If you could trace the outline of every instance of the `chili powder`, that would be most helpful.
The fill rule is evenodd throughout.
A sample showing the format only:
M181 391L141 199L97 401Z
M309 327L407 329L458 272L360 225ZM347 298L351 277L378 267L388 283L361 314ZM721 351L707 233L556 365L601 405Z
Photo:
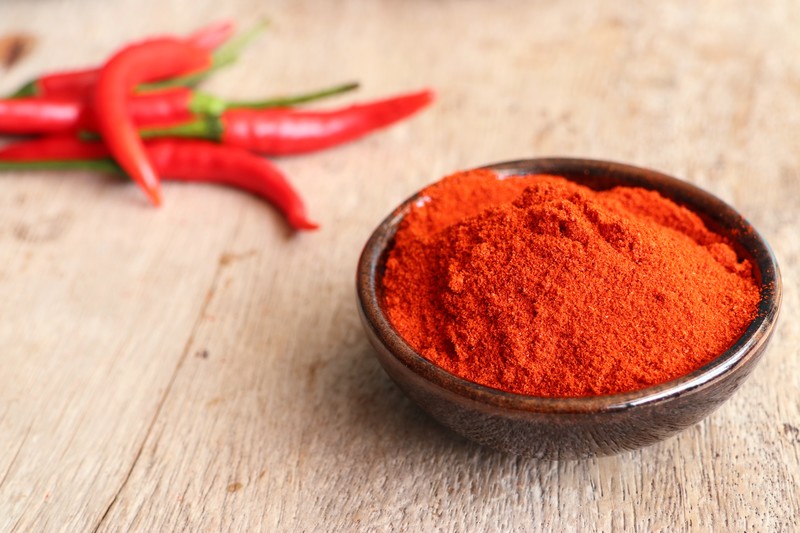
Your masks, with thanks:
M537 175L500 179L488 169L457 173L425 189L400 225L382 277L382 306L395 330L421 355L449 372L473 382L510 392L545 397L576 397L630 392L693 372L731 347L755 317L760 294L749 261L739 259L727 239L709 230L695 213L648 189L620 187L598 192L556 176Z

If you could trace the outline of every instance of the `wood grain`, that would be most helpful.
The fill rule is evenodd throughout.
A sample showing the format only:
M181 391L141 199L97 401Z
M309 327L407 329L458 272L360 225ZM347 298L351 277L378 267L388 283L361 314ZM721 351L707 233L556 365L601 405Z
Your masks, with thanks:
M0 92L9 92L41 70L93 64L122 42L155 32L185 32L217 18L231 17L243 25L266 16L274 23L261 42L207 85L208 90L240 99L304 90L351 79L361 80L363 100L428 85L436 87L440 99L431 110L385 132L328 152L278 161L304 195L323 230L291 237L272 208L246 194L205 186L166 184L164 208L150 209L134 186L93 174L4 173L0 183L0 531L104 531L531 530L664 531L687 530L793 530L800 518L800 328L793 319L800 311L800 150L800 4L792 0L747 4L730 0L596 3L557 2L295 1L128 0L103 3L7 0L0 5L0 34L24 32L38 38L36 50L0 77ZM571 155L624 161L675 174L706 188L741 209L773 246L783 270L785 297L778 332L761 366L731 401L702 423L666 442L634 453L580 462L542 462L505 456L473 445L442 429L411 406L380 370L358 322L352 288L356 259L370 231L391 208L419 187L451 171L503 160L547 155Z

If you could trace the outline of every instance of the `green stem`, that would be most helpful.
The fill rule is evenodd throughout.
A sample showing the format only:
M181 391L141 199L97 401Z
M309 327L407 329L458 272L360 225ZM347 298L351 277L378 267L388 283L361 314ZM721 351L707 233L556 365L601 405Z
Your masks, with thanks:
M34 79L26 83L6 98L10 99L21 98L33 97L37 96L38 92L38 80Z
M269 25L269 20L261 20L252 28L241 35L234 38L220 47L213 53L212 60L213 67L221 67L235 62L241 54L242 50L251 44Z
M359 84L355 81L297 95L274 97L259 101L245 102L228 102L216 96L198 91L193 91L189 106L189 111L198 115L206 115L219 116L227 109L263 109L279 107L288 107L344 93L358 88Z
M268 25L268 21L265 20L258 23L251 29L239 36L226 43L213 52L212 57L211 65L208 69L187 75L151 83L141 84L136 88L138 92L151 91L180 86L194 86L217 70L236 61L244 48L248 46Z
M223 132L223 126L221 120L216 116L204 116L192 121L181 124L169 126L146 128L140 130L139 133L142 138L169 137L185 137L206 139L213 140L220 140Z
M211 115L216 116L220 115L230 106L222 99L210 94L197 91L193 91L188 107L188 109L191 113L199 115Z
M120 167L111 159L103 158L105 159L60 160L34 161L0 161L0 171L21 170L84 170L119 173L122 172Z
M356 89L360 86L358 82L350 82L314 91L293 96L285 96L275 97L260 101L250 102L231 102L227 104L226 108L230 109L235 108L240 108L261 109L279 107L286 107L314 101L328 97L342 94Z

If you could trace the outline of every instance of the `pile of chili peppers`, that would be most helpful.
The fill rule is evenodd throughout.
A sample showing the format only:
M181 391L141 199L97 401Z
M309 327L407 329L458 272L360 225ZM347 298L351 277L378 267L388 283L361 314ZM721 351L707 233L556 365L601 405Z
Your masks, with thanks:
M433 101L433 92L426 90L332 110L318 111L298 110L294 106L358 88L354 82L307 93L255 102L229 102L194 89L195 84L216 69L232 62L260 28L233 39L233 23L223 22L207 26L186 37L155 37L126 45L98 68L50 73L28 83L6 99L0 99L0 134L36 137L15 141L0 148L0 170L37 169L85 169L125 173L142 188L153 205L161 205L160 179L219 183L248 191L274 204L295 230L315 229L318 225L307 216L304 203L282 172L265 157L306 153L351 141L410 116Z

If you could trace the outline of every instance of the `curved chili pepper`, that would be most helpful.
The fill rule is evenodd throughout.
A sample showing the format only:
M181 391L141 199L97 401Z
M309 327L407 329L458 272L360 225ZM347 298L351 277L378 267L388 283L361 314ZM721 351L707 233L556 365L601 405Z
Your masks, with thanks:
M302 199L279 169L266 160L245 150L223 146L208 141L181 139L160 139L147 142L145 148L156 170L166 178L183 181L218 183L244 190L269 201L282 212L291 226L298 230L314 230L319 226L309 219ZM70 169L81 169L107 171L122 171L109 157L109 152L103 144L98 142L84 142L73 137L50 137L17 143L0 148L0 170L43 169L57 170Z
M244 107L258 109L273 107L283 107L303 103L352 90L358 87L358 83L348 83L316 91L292 96L282 96L254 102L227 102L214 96L192 90L186 87L178 87L134 95L128 99L128 111L134 123L139 127L182 123L193 119L195 114L220 115L225 109ZM19 134L50 134L71 132L79 130L95 131L96 126L91 107L82 100L55 98L18 98L0 101L0 133Z
M312 152L351 141L410 116L430 103L435 95L430 89L417 92L331 111L300 111L285 109L252 110L248 109L228 109L220 117L208 117L182 125L148 129L141 131L142 137L174 136L197 137L217 140L227 145L239 147L269 155L286 155Z
M160 139L147 142L147 151L154 164L163 174L175 179L224 183L250 192L268 200L281 210L292 227L299 230L309 230L319 228L317 224L308 218L305 207L299 195L289 183L283 173L267 160L242 149L218 145L209 141L181 139Z
M87 68L53 73L42 76L27 83L11 95L10 98L33 97L49 97L80 98L91 92L99 74L100 68ZM234 30L234 24L230 21L224 21L211 24L192 33L185 40L196 46L210 51L221 45L230 38Z
M99 132L114 158L132 179L143 188L154 205L158 206L161 202L159 179L148 159L134 124L128 112L127 103L130 94L139 83L166 78L207 68L211 62L210 55L204 50L180 40L167 38L130 45L113 56L102 68L98 77L94 94L95 119Z

